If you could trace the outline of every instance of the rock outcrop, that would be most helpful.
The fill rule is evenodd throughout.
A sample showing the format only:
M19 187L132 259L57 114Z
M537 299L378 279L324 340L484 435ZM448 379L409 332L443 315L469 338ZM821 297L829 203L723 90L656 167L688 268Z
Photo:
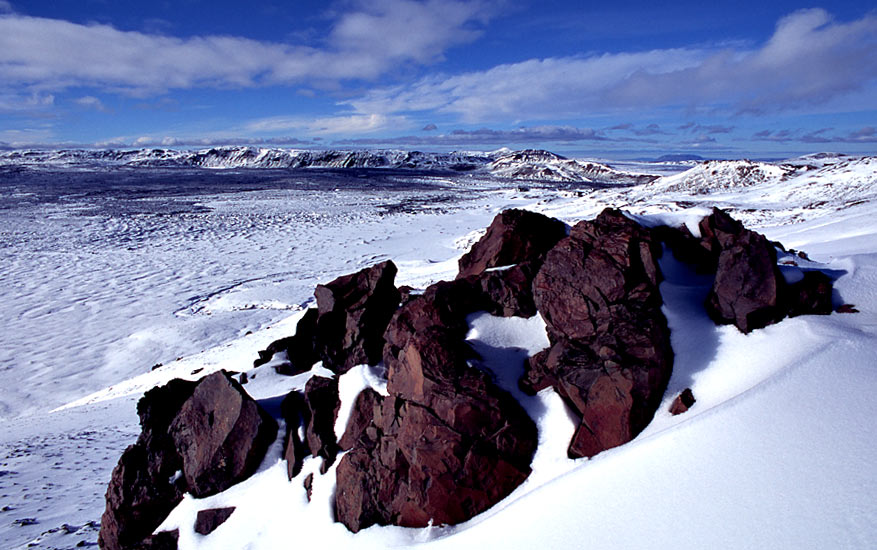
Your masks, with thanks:
M529 464L537 444L536 426L514 398L494 384L489 375L466 362L475 355L464 341L467 330L466 315L483 308L486 298L477 273L454 281L434 284L421 295L412 297L396 312L385 334L384 362L388 369L388 398L373 392L360 394L341 442L342 448L349 448L337 467L336 518L354 532L374 524L416 527L432 524L455 524L467 520L504 498L530 474ZM527 256L514 258L515 262L533 260Z
M669 410L670 413L675 416L687 412L696 401L692 391L690 388L685 388L673 401Z
M200 497L218 493L251 475L258 465L276 434L277 423L225 372L217 372L196 383L176 380L147 392L137 405L142 431L136 443L125 451L113 473L106 495L107 505L101 521L99 545L106 550L122 550L139 546L188 492Z
M566 226L558 220L530 211L515 209L508 209L496 216L485 234L472 248L469 252L460 258L458 279L483 273L488 268L507 266L538 257L552 248L558 241L566 236Z
M202 510L197 513L196 520L194 527L195 532L203 535L207 535L211 533L228 519L235 510L235 507L225 507L223 508L218 508Z
M594 220L581 222L546 255L544 263L533 283L536 306L546 323L551 347L530 358L521 386L530 393L552 386L582 418L568 450L570 457L588 457L631 440L648 424L661 400L672 370L673 354L666 320L661 311L662 300L658 288L660 273L657 260L661 250L650 231L615 210L607 209Z

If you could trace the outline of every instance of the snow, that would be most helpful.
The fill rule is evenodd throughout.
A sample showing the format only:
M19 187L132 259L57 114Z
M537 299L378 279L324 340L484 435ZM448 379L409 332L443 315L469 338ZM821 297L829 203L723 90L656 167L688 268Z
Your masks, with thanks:
M564 452L577 422L559 397L549 390L527 397L516 386L524 358L548 345L542 318L500 319L482 313L470 316L468 340L481 357L470 366L487 370L519 400L538 425L539 445L528 480L497 506L461 525L413 529L373 527L354 535L332 520L333 468L321 476L318 459L307 459L298 477L289 481L278 438L256 475L220 494L204 499L185 498L163 525L180 528L180 548L276 548L312 544L336 548L443 547L587 548L871 548L877 545L877 426L877 376L873 361L877 337L877 158L833 156L798 158L778 164L711 161L648 184L600 189L528 185L525 189L465 175L411 175L420 183L400 189L347 187L341 179L329 191L306 183L223 188L205 187L171 196L158 190L126 202L81 194L76 179L46 202L42 190L0 179L9 207L0 211L0 275L6 289L0 339L0 547L65 548L94 543L109 474L125 447L138 437L135 403L145 390L177 377L196 379L218 369L248 373L247 391L276 413L281 397L313 376L333 376L319 365L295 378L275 374L282 355L253 369L258 350L291 333L310 302L314 285L388 258L399 266L398 284L421 288L456 275L457 261L501 209L523 206L574 223L615 205L647 225L685 225L697 235L697 222L714 204L788 247L806 251L810 261L786 254L788 277L803 269L821 269L835 279L835 304L852 303L861 313L796 317L747 335L710 323L701 305L711 283L665 253L661 289L676 359L672 378L656 418L633 442L586 460L569 460ZM341 433L356 395L366 386L386 394L383 368L358 366L339 378L341 409L335 433ZM229 505L238 509L209 537L193 533L196 510ZM688 386L698 400L687 413L671 417L669 403ZM309 504L301 481L314 473L312 500ZM222 172L226 183L245 176Z

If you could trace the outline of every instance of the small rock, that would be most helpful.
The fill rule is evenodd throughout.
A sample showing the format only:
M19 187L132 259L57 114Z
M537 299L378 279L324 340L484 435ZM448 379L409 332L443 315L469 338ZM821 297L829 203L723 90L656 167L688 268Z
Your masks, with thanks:
M836 309L836 313L859 313L859 310L852 304L843 304Z
M313 481L314 478L313 473L309 473L303 481L303 486L306 491L306 496L309 503L312 497Z
M228 519L235 510L235 507L225 507L203 510L201 510L197 513L194 531L202 535L207 535L211 533Z
M678 415L688 411L689 409L696 401L690 388L685 388L676 398L671 405L669 411L673 416Z

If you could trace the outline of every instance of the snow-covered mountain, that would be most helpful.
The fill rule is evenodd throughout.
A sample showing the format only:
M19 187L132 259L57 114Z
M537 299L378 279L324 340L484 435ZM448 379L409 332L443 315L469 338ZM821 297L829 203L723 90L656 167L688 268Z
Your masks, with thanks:
M536 150L512 151L505 149L487 153L469 152L434 153L414 151L384 150L328 150L320 151L249 147L220 147L195 151L182 151L167 149L103 150L15 151L0 153L0 166L50 167L55 168L96 168L137 167L233 169L378 168L471 172L476 175L489 177L558 182L574 182L634 185L654 180L657 176L631 173L613 169L605 164L568 159L546 151Z

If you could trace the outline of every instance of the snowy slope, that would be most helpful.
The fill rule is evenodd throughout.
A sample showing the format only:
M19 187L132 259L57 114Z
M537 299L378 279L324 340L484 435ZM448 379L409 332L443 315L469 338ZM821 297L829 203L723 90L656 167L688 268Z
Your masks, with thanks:
M564 451L574 425L563 404L550 392L522 400L540 427L540 447L530 479L498 506L460 526L417 530L376 526L353 535L331 520L332 473L315 476L313 501L308 505L300 480L319 465L308 461L301 476L289 482L276 445L255 477L207 500L186 499L165 523L181 529L181 548L277 548L313 544L335 548L437 547L582 548L873 548L877 543L877 426L877 373L872 366L877 337L877 158L832 157L832 162L756 166L742 179L735 163L694 166L689 179L668 177L650 184L575 192L533 187L525 191L466 180L448 180L446 191L392 199L381 192L252 191L200 197L210 212L172 217L82 216L89 198L56 204L47 211L3 211L5 311L0 361L6 420L0 420L0 548L70 548L94 542L110 469L138 432L134 405L144 390L178 376L195 379L216 369L250 370L248 390L261 400L284 394L308 377L277 377L269 365L250 371L257 349L290 332L316 284L389 257L400 267L397 283L421 287L456 273L456 260L501 209L516 206L544 212L569 222L592 217L606 206L623 207L647 223L693 224L715 203L784 245L808 252L812 262L796 261L804 267L824 269L836 279L837 303L853 303L861 313L795 318L747 335L710 323L700 305L711 281L700 279L667 255L662 261L665 306L677 363L663 405L650 426L633 442L588 460L567 460ZM469 340L503 384L513 391L517 360L546 344L542 321L471 316ZM196 510L228 504L239 507L226 524L206 538L191 531ZM341 378L344 404L349 405L359 387L381 387L380 370L355 369ZM688 413L672 418L665 408L684 387L691 387L698 401ZM393 200L445 205L440 210L384 209ZM466 195L464 202L442 202L452 195Z

